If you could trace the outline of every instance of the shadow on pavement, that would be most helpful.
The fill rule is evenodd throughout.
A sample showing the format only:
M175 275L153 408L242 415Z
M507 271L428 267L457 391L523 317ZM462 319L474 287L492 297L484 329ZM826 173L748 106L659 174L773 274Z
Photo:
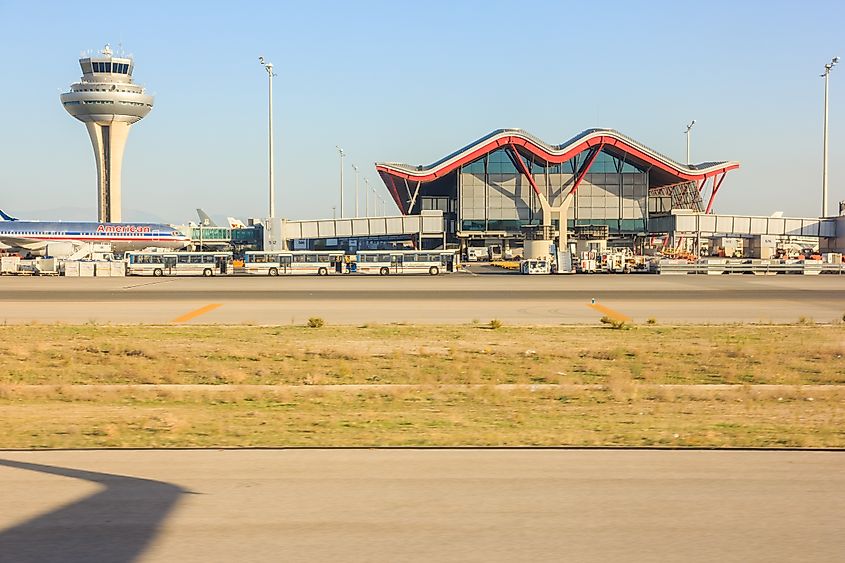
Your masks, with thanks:
M16 468L84 480L101 485L103 489L87 497L33 518L11 528L0 530L0 562L32 563L37 562L133 562L147 549L159 530L163 522L183 494L189 491L175 485L159 481L0 459L0 466Z

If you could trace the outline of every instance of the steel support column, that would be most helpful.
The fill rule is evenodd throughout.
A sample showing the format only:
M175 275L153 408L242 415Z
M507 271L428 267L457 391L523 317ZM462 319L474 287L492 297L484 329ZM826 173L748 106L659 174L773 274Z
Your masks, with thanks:
M726 175L726 172L723 172L720 177L718 181L716 181L716 176L713 177L713 188L705 211L706 215L711 213L715 197Z
M582 170L577 173L576 179L568 195L574 195L578 187L589 171L594 161L603 148L604 144L598 144L582 167Z

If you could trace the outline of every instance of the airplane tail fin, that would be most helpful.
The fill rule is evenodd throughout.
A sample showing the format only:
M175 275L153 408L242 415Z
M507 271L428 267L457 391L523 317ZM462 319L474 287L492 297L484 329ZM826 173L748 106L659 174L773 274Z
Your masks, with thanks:
M19 219L10 216L2 211L1 209L0 211L0 218L5 221L16 221Z
M217 227L216 223L215 223L205 211L199 208L196 209L200 222L200 226L211 227Z

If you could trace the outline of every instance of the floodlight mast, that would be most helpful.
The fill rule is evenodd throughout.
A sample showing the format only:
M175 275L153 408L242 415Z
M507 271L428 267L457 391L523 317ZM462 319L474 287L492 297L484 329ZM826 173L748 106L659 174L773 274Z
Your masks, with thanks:
M343 203L343 190L344 186L343 167L343 160L346 154L342 148L336 145L336 148L339 154L340 162L340 202L339 206L340 210L340 218L344 218Z
M273 64L266 61L263 56L259 56L259 62L264 67L268 74L268 141L269 163L269 217L272 221L275 217L274 168L273 130L272 87L272 79L275 75L273 72Z
M359 171L357 165L351 164L355 174L355 217L358 218L359 216Z
M825 72L820 76L824 78L824 107L823 130L823 157L822 186L822 210L821 217L828 217L828 125L829 105L828 101L829 97L829 76L832 69L839 61L839 57L833 57L830 63L825 64Z
M367 177L364 178L365 186L364 192L365 198L365 216L368 217L370 216L369 197L369 181Z
M686 126L685 135L687 136L686 143L687 152L686 157L686 161L687 165L691 164L691 130L695 124L697 120L693 119L690 124Z

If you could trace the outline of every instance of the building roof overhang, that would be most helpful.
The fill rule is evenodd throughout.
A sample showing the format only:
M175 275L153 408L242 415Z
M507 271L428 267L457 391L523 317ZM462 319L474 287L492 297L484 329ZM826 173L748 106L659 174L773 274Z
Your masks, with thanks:
M377 170L401 209L405 209L400 200L395 180L426 183L445 176L462 166L504 146L514 146L521 152L531 154L547 163L555 164L567 161L585 150L600 146L610 152L629 156L641 166L659 172L662 178L661 185L689 181L702 182L709 178L740 167L740 163L735 161L719 161L694 164L682 164L613 129L596 128L587 130L559 145L551 145L520 129L499 129L427 166L414 166L406 164L385 162L375 164Z

